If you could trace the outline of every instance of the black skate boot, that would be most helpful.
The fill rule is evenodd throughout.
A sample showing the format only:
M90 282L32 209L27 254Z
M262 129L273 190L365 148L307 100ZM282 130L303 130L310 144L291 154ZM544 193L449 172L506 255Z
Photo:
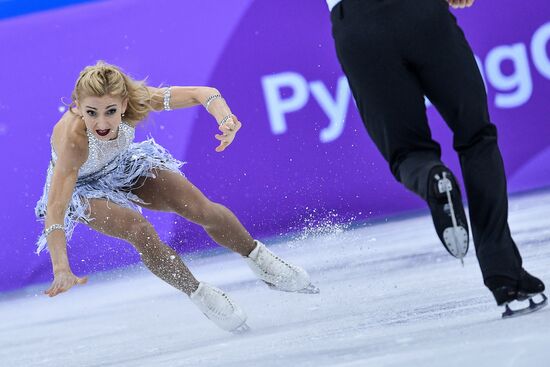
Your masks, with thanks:
M544 283L539 279L531 275L522 269L521 275L518 281L505 277L500 276L488 278L485 283L492 292L494 296L498 306L505 306L505 310L502 315L502 318L506 318L518 316L537 311L547 305L547 298L544 293L545 287Z
M445 166L439 166L434 168L430 171L428 197L428 202L437 234L444 246L451 255L459 259L463 262L463 258L467 254L469 246L469 236L468 225L463 205L459 187L452 173Z

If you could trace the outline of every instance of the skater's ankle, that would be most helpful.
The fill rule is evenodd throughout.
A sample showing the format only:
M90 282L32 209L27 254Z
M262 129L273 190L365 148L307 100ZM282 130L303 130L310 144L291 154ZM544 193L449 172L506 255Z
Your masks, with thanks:
M504 276L492 276L485 279L484 278L484 283L487 288L492 291L499 288L503 287L516 288L518 283L518 280L516 280L510 277Z
M244 254L241 254L243 257L248 258L255 260L257 258L259 250L259 248L261 245L261 243L259 241L255 240L254 239L252 248Z

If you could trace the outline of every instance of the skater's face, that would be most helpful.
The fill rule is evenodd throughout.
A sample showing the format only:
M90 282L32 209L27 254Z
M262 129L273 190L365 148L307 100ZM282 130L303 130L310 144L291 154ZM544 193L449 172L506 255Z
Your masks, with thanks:
M76 103L77 107L77 113L83 118L87 130L94 134L99 140L108 141L116 138L118 133L118 127L122 119L122 115L126 109L127 105L127 101L117 96L105 95L100 97L94 96L88 96L81 99Z

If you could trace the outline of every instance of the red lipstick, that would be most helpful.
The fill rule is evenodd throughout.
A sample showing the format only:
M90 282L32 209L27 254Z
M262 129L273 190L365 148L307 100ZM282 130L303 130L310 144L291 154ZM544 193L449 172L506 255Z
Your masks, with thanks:
M100 136L105 136L109 134L110 130L111 129L106 129L102 130L96 130L96 133Z

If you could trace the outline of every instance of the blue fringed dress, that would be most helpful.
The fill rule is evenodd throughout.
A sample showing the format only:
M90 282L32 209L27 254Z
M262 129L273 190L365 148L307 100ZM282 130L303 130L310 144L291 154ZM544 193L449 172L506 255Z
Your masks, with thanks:
M91 133L87 132L89 144L89 152L87 161L80 168L75 188L65 216L64 224L67 241L71 238L74 228L78 222L88 222L94 219L90 217L89 204L89 199L105 199L123 207L133 209L141 212L141 207L135 203L146 204L131 191L141 177L155 177L154 170L169 170L181 174L180 168L184 163L172 157L170 153L152 139L137 143L133 142L135 136L134 127L122 121L116 140L102 141L98 139ZM35 213L39 221L45 221L49 189L57 156L52 145L52 158L47 171L47 177L42 196L36 205ZM47 246L46 237L42 234L38 239L36 253L38 254Z

